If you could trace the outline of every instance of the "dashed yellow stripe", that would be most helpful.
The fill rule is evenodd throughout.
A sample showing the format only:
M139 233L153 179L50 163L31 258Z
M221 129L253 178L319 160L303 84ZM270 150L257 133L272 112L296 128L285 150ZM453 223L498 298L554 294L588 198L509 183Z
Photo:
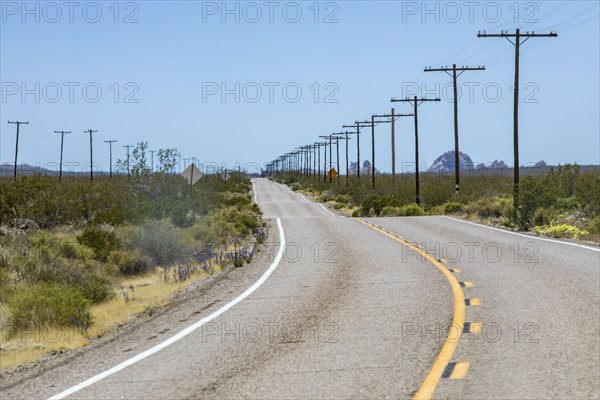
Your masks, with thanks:
M465 300L465 304L469 306L478 306L482 303L481 302L479 298L471 298Z
M458 280L444 265L419 247L416 243L401 239L367 222L360 218L357 218L358 221L383 234L401 243L417 252L425 258L441 271L449 282L453 292L454 302L453 326L464 326L466 309L464 294ZM462 332L458 332L457 337L453 332L448 335L430 370L414 398L420 400L427 400L432 399L436 388L447 366L448 366L460 339ZM466 367L460 367L461 369L456 375L466 374L468 367L468 362Z
M470 364L469 362L463 361L464 362L459 362L455 364L451 374L450 374L449 378L452 379L463 379L466 377Z
M464 282L460 282L460 286L463 287L470 288L474 287L474 284L472 282L468 281L462 281Z
M455 273L461 273L462 271L461 269L457 268L452 268L454 269L449 269L450 272Z

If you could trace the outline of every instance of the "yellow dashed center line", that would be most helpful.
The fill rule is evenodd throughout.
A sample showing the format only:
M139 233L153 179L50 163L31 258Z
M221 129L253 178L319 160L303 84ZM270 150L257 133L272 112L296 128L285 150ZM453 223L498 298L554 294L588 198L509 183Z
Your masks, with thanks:
M470 287L474 285L470 282L459 282L453 274L440 262L419 247L416 243L401 239L390 233L358 217L358 221L373 229L410 248L417 252L441 271L449 282L452 289L454 300L454 305L453 326L464 326L466 308L465 301L465 297L461 286ZM460 330L456 336L454 333L449 333L428 374L415 395L414 399L423 400L432 399L436 388L446 368L450 362L461 336ZM462 379L466 374L469 366L469 362L461 362L456 364L452 373L451 378L456 379ZM454 372L457 377L453 378Z
M456 363L452 372L450 376L448 377L451 379L464 379L466 375L470 365L469 362L460 362Z

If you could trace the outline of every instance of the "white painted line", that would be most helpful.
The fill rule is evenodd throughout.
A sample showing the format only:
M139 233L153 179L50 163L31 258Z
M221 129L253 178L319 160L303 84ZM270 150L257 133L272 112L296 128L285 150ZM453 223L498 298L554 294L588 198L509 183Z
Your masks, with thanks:
M554 239L546 238L542 237L523 234L485 225L463 220L461 219L445 216L441 216L441 217L452 220L485 228L509 234L525 237L530 239L534 239L538 240L552 242L567 245L578 247L594 251L600 252L600 248L597 248L580 244L567 242Z
M252 182L252 189L254 197L254 203L257 204L257 195L256 191L255 184L256 183Z
M306 202L311 203L305 196L298 192L296 192L301 198L302 196L302 200L303 198Z
M315 203L317 204L324 210L332 216L336 217L335 216L335 214L334 214L325 207L324 208L323 204L319 203Z
M224 313L239 303L259 288L268 278L277 267L282 258L285 245L285 238L281 220L277 218L280 240L279 250L273 262L261 277L254 284L233 300L218 310L208 316L203 318L162 342L147 350L107 370L84 381L56 395L52 396L49 400L53 400L62 399L83 389L140 361L158 352L183 338L217 317Z

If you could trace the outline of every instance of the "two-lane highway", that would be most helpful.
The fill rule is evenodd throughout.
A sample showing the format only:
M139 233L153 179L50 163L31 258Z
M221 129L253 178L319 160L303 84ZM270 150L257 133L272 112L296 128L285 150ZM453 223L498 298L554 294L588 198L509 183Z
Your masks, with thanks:
M76 398L223 398L282 399L377 398L411 398L417 393L438 398L599 398L599 251L517 235L442 217L366 219L343 218L283 186L261 179L254 181L254 197L272 225L266 251L244 273L254 272L230 287L223 283L216 299L199 301L170 312L189 315L174 322L165 315L140 328L137 337L144 339L128 347L119 342L103 345L101 363L98 350L92 350L17 384L1 388L2 398L46 398L59 394ZM105 373L119 364L124 367Z

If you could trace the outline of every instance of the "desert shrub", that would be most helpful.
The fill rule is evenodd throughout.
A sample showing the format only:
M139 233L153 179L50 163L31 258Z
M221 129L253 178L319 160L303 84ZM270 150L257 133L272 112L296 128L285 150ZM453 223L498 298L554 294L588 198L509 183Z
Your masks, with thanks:
M418 205L416 204L411 204L406 206L402 207L403 215L408 216L424 216L425 214L424 210Z
M549 209L542 207L540 207L535 210L532 221L535 226L549 225L555 218L556 214L553 209Z
M109 227L97 225L89 225L84 230L77 238L80 243L85 245L94 250L96 258L101 261L106 261L108 255L111 251L120 249L122 247L122 243L114 231Z
M174 225L181 228L190 226L193 222L193 217L191 214L189 206L182 202L177 202L172 204L169 215L170 215L170 219L173 224Z
M587 173L580 176L574 188L574 193L582 209L587 215L592 216L600 215L600 176L589 173Z
M300 190L301 186L300 183L296 182L294 182L289 185L289 186L292 191L296 191Z
M124 275L136 275L148 272L151 268L149 260L141 255L138 251L126 251L120 250L111 252L108 257L108 261L112 264L117 266L120 273Z
M77 287L82 295L92 303L95 304L108 300L114 296L114 291L112 282L106 277L98 276L93 274L89 274L85 278Z
M354 209L352 213L352 217L355 218L360 217L361 215L360 209Z
M348 204L352 202L352 196L348 194L342 194L335 196L334 201L341 204Z
M82 312L86 312L89 308L89 301L82 295L78 289L54 283L42 283L17 290L8 302L8 307L10 312L13 331L21 330L36 327L61 327L70 325L73 317Z
M328 202L334 200L336 196L334 192L330 190L325 190L321 195L316 198L317 202L323 203Z
M534 227L533 231L539 235L549 236L556 238L566 238L577 239L582 236L590 234L586 231L582 231L575 226L570 225L566 224L559 224L561 225L538 226Z
M361 211L363 215L373 215L375 216L380 215L381 211L386 207L391 206L399 207L403 205L399 199L393 197L387 196L373 196L373 195L364 199L361 205Z
M386 206L380 211L380 216L385 217L393 217L404 216L404 210L402 207L390 206Z
M588 224L587 229L588 232L594 234L600 234L600 216L597 216Z
M453 214L457 212L461 211L464 205L462 203L456 202L448 202L443 204L444 212L444 214Z
M181 259L189 256L190 250L183 241L181 235L172 224L166 221L150 221L134 230L131 239L133 245L140 250L142 254L150 257L153 261L162 266L170 265Z
M506 216L509 212L509 209L513 202L507 197L500 198L498 197L485 197L469 203L465 207L465 213L468 215L477 215L482 218L498 218L502 216Z
M552 206L556 199L556 194L553 190L553 188L547 185L542 181L531 176L528 176L521 181L519 185L519 205L517 211L517 222L520 228L525 230L529 228L533 222L533 217L536 210L540 207L546 208Z

